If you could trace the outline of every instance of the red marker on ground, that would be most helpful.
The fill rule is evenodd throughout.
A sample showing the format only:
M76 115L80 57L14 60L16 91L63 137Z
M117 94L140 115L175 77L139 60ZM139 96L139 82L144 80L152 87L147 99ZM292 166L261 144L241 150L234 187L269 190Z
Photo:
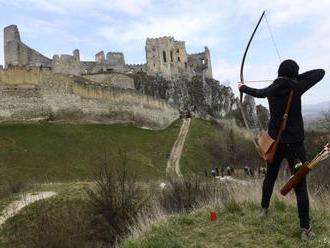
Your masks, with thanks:
M211 211L210 214L210 219L211 221L215 221L216 219L216 212L215 211Z

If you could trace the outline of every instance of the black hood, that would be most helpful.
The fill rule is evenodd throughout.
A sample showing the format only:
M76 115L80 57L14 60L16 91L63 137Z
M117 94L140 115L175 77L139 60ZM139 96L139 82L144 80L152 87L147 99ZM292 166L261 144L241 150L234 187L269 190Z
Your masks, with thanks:
M280 65L278 71L278 76L281 77L297 78L299 70L299 67L297 63L293 60L288 59L288 60L283 61Z

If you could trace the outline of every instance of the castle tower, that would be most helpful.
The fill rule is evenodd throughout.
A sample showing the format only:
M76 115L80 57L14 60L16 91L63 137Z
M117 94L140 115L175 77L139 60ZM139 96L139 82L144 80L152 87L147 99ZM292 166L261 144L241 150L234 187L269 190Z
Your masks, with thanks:
M19 33L18 28L16 25L11 25L4 28L4 57L5 67L7 68L9 64L15 65L19 64L18 53L18 42L21 42Z
M108 52L107 55L106 59L108 64L115 67L124 67L125 63L124 54L120 52Z
M187 54L184 41L177 41L172 37L164 37L152 39L148 38L146 41L146 50L147 72L150 75L160 75L167 79L171 79L188 73Z
M19 31L16 25L11 25L4 28L4 53L5 65L6 69L9 65L20 66L38 66L51 67L51 60L38 52L32 49L26 45L21 41Z
M15 40L20 42L21 41L20 36L18 29L19 28L15 25L11 25L4 28L4 44L8 43L7 42Z
M75 49L73 52L73 58L76 63L80 63L80 53L79 49Z
M124 72L125 63L124 54L121 52L108 52L106 58L107 70L113 70L119 72Z
M98 52L95 56L95 60L97 64L98 63L100 64L105 62L105 56L104 51L102 51Z

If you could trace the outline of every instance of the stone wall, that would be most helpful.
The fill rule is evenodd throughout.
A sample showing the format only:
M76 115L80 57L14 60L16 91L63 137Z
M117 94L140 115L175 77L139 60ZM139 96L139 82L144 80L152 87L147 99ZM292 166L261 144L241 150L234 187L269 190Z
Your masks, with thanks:
M41 76L41 71L39 67L33 67L28 70L17 67L13 67L7 70L0 70L0 84L3 85L8 85L19 86L24 87L24 85L39 85L40 80Z
M130 73L145 72L145 74L147 70L146 68L146 64L126 64L125 67L124 72L126 73Z
M101 73L97 74L88 74L83 76L83 77L95 82L101 83L107 86L111 86L118 87L126 89L135 89L134 84L134 79L125 75L126 74L116 73Z
M25 71L13 73L11 70L0 71L0 121L32 121L45 119L54 121L93 122L112 123L116 122L135 123L142 126L146 126L154 128L164 128L171 124L179 115L177 110L173 108L164 101L138 93L134 90L124 89L105 85L97 84L81 77L56 74L46 71ZM16 84L12 82L19 82L24 75L28 79L24 82L31 82L29 78L35 80L33 84Z

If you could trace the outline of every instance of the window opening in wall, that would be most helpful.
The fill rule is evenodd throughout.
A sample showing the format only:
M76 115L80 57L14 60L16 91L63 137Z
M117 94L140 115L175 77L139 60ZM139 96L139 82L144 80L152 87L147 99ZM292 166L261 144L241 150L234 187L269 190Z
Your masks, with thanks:
M205 60L203 59L201 59L202 65L205 65Z
M166 53L167 52L163 51L163 59L166 64Z
M153 45L152 50L154 53L156 50L156 49Z
M180 57L178 57L178 62L180 62Z
M187 69L187 63L185 63L185 69Z
M171 62L173 62L173 51L170 51Z
M179 49L177 49L176 52L179 53Z
M156 66L154 63L154 68Z

